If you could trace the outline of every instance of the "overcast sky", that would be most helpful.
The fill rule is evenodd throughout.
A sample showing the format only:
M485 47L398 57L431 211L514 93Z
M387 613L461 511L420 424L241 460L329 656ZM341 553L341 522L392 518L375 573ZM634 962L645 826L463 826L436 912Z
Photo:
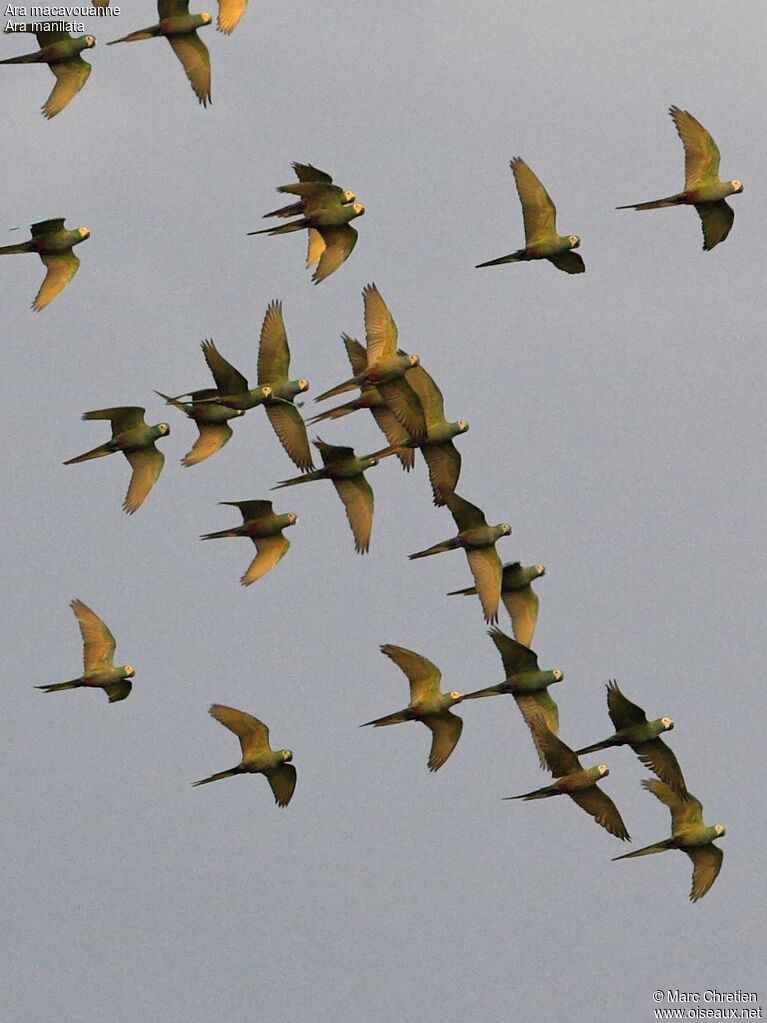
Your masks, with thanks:
M43 313L29 311L44 270L33 254L0 260L5 358L3 473L6 597L2 619L5 739L3 1017L15 1023L239 1023L242 1019L393 1023L653 1020L655 989L764 991L764 886L764 470L765 4L617 2L252 2L232 37L202 29L213 63L213 106L202 110L164 40L107 48L105 42L157 20L154 3L141 0L114 19L87 21L98 40L86 89L50 123L38 113L54 82L47 67L2 66L3 245L20 240L6 229L59 215L91 229L77 277ZM669 739L708 823L727 826L722 874L702 903L688 903L692 863L678 852L616 864L610 858L628 850L569 801L501 802L546 783L523 721L509 696L463 705L464 735L449 762L434 776L426 768L430 734L418 724L364 731L357 725L407 704L407 680L377 648L387 642L417 650L441 666L445 690L471 691L504 677L477 601L444 595L472 581L462 552L411 563L406 556L456 532L448 511L434 508L422 460L408 477L391 458L368 473L377 506L370 555L358 557L339 499L327 482L268 494L271 485L296 473L259 409L238 420L229 446L197 468L178 465L196 436L194 425L154 395L211 386L199 346L208 337L252 380L265 306L282 298L295 375L312 381L305 401L349 375L340 332L364 338L361 289L373 280L390 306L405 350L417 353L443 389L448 419L467 418L459 493L514 529L498 546L502 559L546 564L535 645L542 666L566 671L556 690L563 739L576 748L610 734L603 684L611 678L652 716L676 719ZM352 258L317 288L304 267L305 236L246 237L280 201L274 187L291 180L293 159L322 167L367 205ZM687 108L711 131L722 152L722 177L744 181L730 238L707 254L694 210L615 211L615 206L671 194L683 185L683 152L667 107ZM65 468L62 462L108 438L108 424L79 421L86 409L144 404L149 422L169 421L164 475L135 517L120 511L130 471L122 455ZM579 233L587 274L568 277L547 263L474 268L523 244L522 216L508 162L516 154L528 161L556 201L561 233ZM236 778L195 791L191 782L239 762L237 739L206 714L211 701L239 706L268 722L275 746L292 748L299 784L289 809L278 810L262 777ZM81 666L81 639L68 603L76 595L104 617L118 639L117 660L137 667L133 695L112 707L97 690L44 696L32 686L75 677ZM299 515L287 557L255 587L238 585L255 550L246 539L199 543L198 535L237 523L238 511L216 503L256 498ZM611 766L606 782L638 847L670 835L669 812L639 786L646 772L628 749L583 758ZM371 417L359 414L321 427L322 438L370 452L382 444ZM26 52L33 39L4 37L3 57Z

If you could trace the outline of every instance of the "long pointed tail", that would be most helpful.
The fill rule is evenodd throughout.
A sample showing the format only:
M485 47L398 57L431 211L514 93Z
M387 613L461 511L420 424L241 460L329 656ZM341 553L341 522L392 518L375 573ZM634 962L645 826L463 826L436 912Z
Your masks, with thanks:
M469 694L465 694L463 697L463 701L474 699L478 699L501 694L501 689L499 685L494 685Z
M23 64L40 62L39 51L34 53L22 55L17 57L5 59L0 62L0 64Z
M34 687L47 693L68 690L78 688L83 686L82 680L78 679L65 682Z
M170 404L182 411L186 411L184 405L184 403L180 401L178 397L171 397L160 392L156 390L155 391L156 394L165 400L166 404Z
M264 218L273 217L279 217L281 218L295 216L301 216L303 213L303 204L300 202L296 202L265 214L263 216Z
M256 231L247 232L248 235L256 235L263 234L276 235L289 233L305 229L310 226L310 221L303 217L301 220L271 228L264 229Z
M331 420L340 418L357 411L359 407L356 400L318 414L306 421L309 425L329 419Z
M242 535L240 531L237 527L233 527L233 528L201 535L200 538L202 540L215 538L236 537Z
M280 482L271 488L272 490L279 489L299 484L326 478L323 470L317 470L298 477L293 478Z
M347 380L315 397L315 402L319 402L329 398L334 397L340 394L345 393L359 386L353 378Z
M118 39L108 42L107 45L114 45L118 43L144 40L156 37L159 33L159 26L154 26L148 28L136 31Z
M380 727L400 723L412 720L412 714L406 709L365 723L359 727L373 726Z
M521 261L524 259L524 250L518 250L513 253L475 265L475 268L479 268Z
M425 557L455 549L459 545L454 538L439 543L427 549L415 553L408 556L410 561Z
M575 752L577 756L594 752L609 748L617 745L613 739L608 739L596 743L576 751Z
M30 241L19 243L18 244L0 247L0 254L7 254L26 253L34 251L33 243Z
M475 586L471 587L468 587L464 589L460 589L455 591L449 591L446 595L475 595L477 591Z
M613 861L653 854L665 851L672 847L672 840L668 839L642 848L633 852L616 857L612 857Z
M646 210L669 207L684 203L684 194L680 193L675 195L652 201L616 207L616 209L623 209Z
M502 798L510 800L522 799L526 801L547 798L559 794L559 790L553 784L533 791L515 796Z
M111 454L116 450L110 441L64 462L64 465L79 463L84 461L101 457Z
M215 781L242 773L241 765L231 769L216 773L208 777L193 783L193 787L200 786Z

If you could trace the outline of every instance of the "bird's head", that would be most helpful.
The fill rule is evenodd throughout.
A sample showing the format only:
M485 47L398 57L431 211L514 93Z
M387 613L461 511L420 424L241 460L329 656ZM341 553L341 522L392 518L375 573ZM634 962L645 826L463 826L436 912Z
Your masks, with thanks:
M543 576L546 572L545 566L541 564L537 564L533 566L536 578Z
M573 235L569 236L570 248L576 248L580 246L580 240L579 236Z
M379 463L379 458L371 456L363 460L366 468L377 466Z
M82 239L87 239L91 233L89 228L85 227L79 227L78 232Z
M132 678L135 674L135 669L132 665L126 664L123 668L123 674L125 678Z
M726 833L726 828L722 825L718 824L713 828L716 833L716 837L723 837Z
M164 436L170 434L170 427L168 423L162 423L158 424L158 428L160 435Z
M463 694L457 691L452 691L448 694L454 704L463 700Z
M203 25L209 25L212 21L212 15L208 12L203 12L200 16L202 26Z
M288 520L291 525L295 524L298 520L298 515L295 513L289 513L288 516Z
M364 204L359 203L355 203L352 208L355 216L359 216L365 214L365 208Z
M466 433L469 429L469 425L467 421L463 420L459 420L456 425L459 433Z
M661 723L666 731L674 729L674 721L669 717L664 717L661 719Z
M304 392L308 390L309 386L309 381L303 378L298 381L298 387L300 392Z
M292 761L293 757L293 752L288 749L284 749L280 751L283 761L284 762L288 762Z
M272 396L273 390L269 385L266 385L261 388L263 397L267 399Z
M501 535L509 536L512 532L512 526L507 523L501 523Z
M552 673L554 678L554 682L561 682L564 678L564 672L560 669L554 669Z
M355 202L356 196L354 192L347 190L343 191L343 197L342 204L344 205Z
M240 417L245 415L245 410L241 409L236 409L238 410L231 410L233 413L234 417Z
M609 773L609 769L607 765L603 764L599 764L597 769L599 773L600 777L606 777Z
M86 35L83 39L86 48L93 48L96 44L96 40L94 36L90 35Z
M735 179L729 183L734 193L742 193L743 189L743 183L739 180Z
M412 353L409 357L409 363L412 368L420 364L420 357Z

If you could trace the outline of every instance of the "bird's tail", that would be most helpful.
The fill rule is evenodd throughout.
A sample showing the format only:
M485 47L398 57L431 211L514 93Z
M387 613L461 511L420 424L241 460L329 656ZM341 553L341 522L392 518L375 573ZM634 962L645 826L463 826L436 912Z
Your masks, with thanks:
M475 268L479 268L521 261L524 259L524 250L518 250L513 253L488 261L476 265Z
M498 684L463 696L463 701L474 699L478 699L500 694L501 690Z
M365 723L359 727L365 727L371 725L377 727L387 726L412 720L412 716L408 710L403 710Z
M26 242L18 243L18 244L0 247L0 254L8 254L25 253L34 251L33 244L30 240Z
M105 443L80 455L68 460L63 463L65 465L73 464L105 456L111 454L116 450L111 441Z
M231 769L216 773L208 777L193 783L193 787L200 786L215 781L242 773L241 765Z
M616 209L623 209L646 210L668 207L678 205L684 202L684 193L679 193L674 195L660 199L652 201L616 207Z
M422 551L409 555L409 560L414 560L425 557L444 552L454 549L460 545L455 538L451 538Z
M247 232L248 235L256 235L263 234L276 235L289 233L305 229L310 226L310 221L303 217L301 220L271 228L264 229L256 231Z
M328 398L334 397L340 394L348 392L358 386L357 382L352 378L351 378L315 397L315 402L319 402Z
M184 403L180 401L180 397L171 397L160 392L156 390L155 391L156 394L165 400L166 404L170 404L173 405L181 411L185 411Z
M547 798L559 794L559 791L555 785L551 785L523 794L511 797L502 797L511 800L522 799L526 801Z
M263 215L264 218L273 217L278 217L282 218L294 216L301 216L303 213L303 205L300 201L275 210Z
M475 586L464 588L454 591L449 591L446 595L476 595L477 591Z
M302 483L305 483L325 478L324 470L315 470L317 471L307 473L301 476L292 478L284 481L281 481L270 489L279 489Z
M668 839L663 841L647 846L633 852L613 858L613 861L653 854L665 851L672 847L672 840Z
M607 739L603 741L598 742L584 748L575 751L577 756L594 752L609 748L615 745L615 742L611 739Z
M83 686L82 680L78 679L58 683L39 686L34 687L47 693L68 690L78 688Z
M22 64L40 62L39 52L35 52L37 53L25 54L17 57L4 59L5 60L0 61L0 64Z
M156 28L152 27L136 31L118 39L108 42L107 45L114 45L118 43L125 42L138 41L153 38L159 34Z
M199 539L223 538L240 536L241 534L238 527L231 527L233 528L201 535Z
M330 419L331 420L343 417L356 411L358 407L355 400L345 404L318 414L307 421L308 425Z

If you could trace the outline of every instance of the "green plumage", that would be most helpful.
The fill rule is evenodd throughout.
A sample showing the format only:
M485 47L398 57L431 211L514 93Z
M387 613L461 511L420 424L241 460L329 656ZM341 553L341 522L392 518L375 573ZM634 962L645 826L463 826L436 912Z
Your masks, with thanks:
M532 589L531 582L545 574L545 566L538 564L533 566L523 567L520 562L506 563L502 566L501 598L511 619L513 633L516 640L529 648L533 639L538 616L539 598ZM448 595L475 595L478 591L475 586L450 592Z
M40 311L53 301L69 283L79 269L80 261L72 249L90 236L90 230L85 226L71 231L64 228L64 218L52 218L31 225L31 240L13 245L0 247L0 254L13 254L37 252L46 268L46 275L40 288L32 303L32 310Z
M291 543L283 534L282 530L297 523L298 517L295 513L274 514L272 502L261 500L251 500L238 502L221 502L222 504L237 507L243 516L243 524L232 528L202 535L201 539L232 537L249 537L256 547L257 553L246 572L241 578L242 585L247 586L261 578L275 566L287 552Z
M49 119L60 113L83 87L89 78L92 69L90 64L81 58L81 54L84 50L92 48L97 44L93 35L74 37L69 33L58 29L44 28L35 32L40 49L32 53L0 61L1 64L47 63L56 79L56 84L41 109L44 116ZM5 32L18 32L20 27L10 24L5 27ZM26 24L24 34L31 33L35 26Z

